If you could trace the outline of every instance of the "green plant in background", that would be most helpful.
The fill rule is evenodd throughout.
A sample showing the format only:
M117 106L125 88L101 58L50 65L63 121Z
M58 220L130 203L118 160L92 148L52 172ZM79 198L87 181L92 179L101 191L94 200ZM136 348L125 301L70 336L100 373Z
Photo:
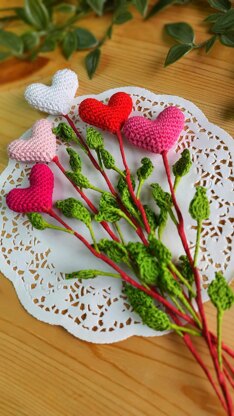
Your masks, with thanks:
M151 18L171 5L185 5L191 0L159 0L149 7L149 0L79 0L75 1L45 0L24 0L22 7L12 7L0 9L4 15L0 19L0 61L14 56L20 59L34 60L40 53L51 52L59 45L65 58L69 59L76 51L89 50L85 58L85 65L89 78L92 78L98 66L101 55L101 47L107 40L111 38L114 27L125 23L133 18L132 11L135 7L145 20ZM204 7L207 3L217 11L209 15L205 20L209 28L210 35L208 39L197 45L193 28L186 22L167 24L165 27L166 33L178 42L171 47L165 61L165 66L170 65L193 50L204 48L206 52L210 51L216 41L220 41L224 46L234 47L234 10L229 0L204 0ZM78 22L88 15L93 13L100 17L105 14L110 15L110 22L103 37L99 41L90 30L80 27ZM24 33L20 35L8 30L8 26L16 21L21 21L29 27Z

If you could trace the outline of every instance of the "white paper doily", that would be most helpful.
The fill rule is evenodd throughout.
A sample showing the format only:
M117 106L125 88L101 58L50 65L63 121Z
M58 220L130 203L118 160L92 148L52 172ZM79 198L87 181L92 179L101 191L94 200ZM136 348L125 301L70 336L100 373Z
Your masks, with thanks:
M107 270L106 266L93 257L89 253L73 236L51 230L42 231L34 230L24 216L15 214L6 207L5 196L12 188L27 186L28 182L27 177L31 166L11 160L0 178L1 249L0 254L0 270L13 283L19 299L28 312L41 321L62 326L78 338L95 343L110 343L125 339L133 335L151 336L162 335L141 324L138 316L131 309L121 291L122 285L118 279L100 277L96 279L82 282L73 280L64 281L64 273L90 267ZM175 150L170 152L169 159L172 164L176 159L176 152L190 147L194 164L190 173L181 182L178 188L178 199L184 215L188 240L193 251L196 233L195 226L188 213L188 205L194 194L194 184L207 187L211 208L211 215L209 220L205 222L202 235L200 261L199 266L204 277L203 300L207 300L206 285L213 279L215 270L222 270L228 280L232 279L233 262L231 255L233 243L233 216L234 209L232 201L233 183L233 142L231 137L222 129L210 123L201 111L192 103L179 97L166 95L157 95L144 89L132 87L124 87L107 91L93 97L105 101L116 91L125 91L132 96L134 104L133 115L144 115L152 119L168 105L176 105L184 111L186 118L185 128ZM164 189L168 188L160 156L147 153L125 143L127 158L133 171L139 166L141 157L150 156L155 166L155 170L148 183L160 182ZM55 185L54 200L71 196L78 197L73 188L52 162L50 166L55 175ZM173 224L169 223L163 239L171 248L175 257L184 253ZM112 135L104 134L106 146L114 154L118 166L122 168L117 141ZM105 186L104 182L84 157L84 170L95 184ZM69 114L84 133L85 125L81 123L77 114L77 106L86 96L76 98ZM65 167L69 170L67 153L63 144L59 144L58 154ZM123 222L124 235L130 240L135 237ZM68 221L78 230L88 235L79 222ZM94 226L99 238L106 236L105 232L99 227ZM150 189L144 189L143 198L148 203ZM99 197L92 190L87 192L97 202ZM63 118L50 116L50 120L57 124ZM110 172L110 177L116 184L116 175ZM28 132L22 137L27 137Z

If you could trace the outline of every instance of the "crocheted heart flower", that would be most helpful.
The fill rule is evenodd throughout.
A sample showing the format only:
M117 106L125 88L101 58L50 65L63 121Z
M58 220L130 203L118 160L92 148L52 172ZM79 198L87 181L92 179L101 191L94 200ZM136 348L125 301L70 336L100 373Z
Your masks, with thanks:
M19 139L12 142L8 147L8 153L10 157L19 161L36 162L49 162L55 157L56 153L56 136L52 132L52 123L45 119L43 119L38 121L33 125L31 137L27 140Z
M51 86L47 86L43 84L39 83L34 83L28 86L25 91L25 98L30 105L39 110L46 113L54 115L65 115L69 112L71 105L76 93L78 86L78 78L75 72L67 69L57 71L53 77Z
M88 124L90 124L102 129L115 133L120 130L123 124L128 118L132 110L132 101L131 97L127 94L123 92L119 92L112 95L107 105L106 105L94 98L89 98L82 101L79 107L79 114L81 119Z
M45 164L35 164L31 170L29 178L30 186L27 188L16 188L10 191L6 197L6 202L9 208L14 211L22 213L39 212L47 212L51 209L52 205L52 196L54 184L54 176L52 172L49 167Z
M130 142L136 146L150 151L156 153L161 153L164 151L168 151L175 143L184 127L184 114L180 109L174 106L170 106L163 110L158 116L156 120L150 120L141 116L131 117L125 124L123 130L124 135Z

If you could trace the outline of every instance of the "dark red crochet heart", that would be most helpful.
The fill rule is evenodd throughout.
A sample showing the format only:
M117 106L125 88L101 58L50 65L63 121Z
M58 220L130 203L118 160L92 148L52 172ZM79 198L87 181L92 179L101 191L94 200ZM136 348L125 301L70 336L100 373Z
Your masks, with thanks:
M132 110L133 103L131 97L126 93L122 92L118 92L111 96L107 105L106 105L94 98L89 98L82 101L79 107L79 114L81 119L86 123L97 127L110 132L115 133L120 130L124 123L128 118Z

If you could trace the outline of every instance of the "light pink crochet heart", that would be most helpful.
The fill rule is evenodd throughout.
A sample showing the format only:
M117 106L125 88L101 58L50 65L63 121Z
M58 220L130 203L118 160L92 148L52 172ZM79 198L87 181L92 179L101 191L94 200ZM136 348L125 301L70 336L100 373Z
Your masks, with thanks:
M51 209L52 205L52 196L54 185L54 176L52 172L49 167L45 164L35 164L31 170L29 178L30 184L29 188L15 188L9 192L6 198L6 202L9 208L14 211L22 213L39 212L47 212Z
M31 137L27 140L21 139L16 140L10 143L8 147L8 153L10 157L19 161L30 162L50 162L56 155L56 136L52 132L52 123L46 119L43 119L38 121L33 125Z
M178 108L174 106L170 106L163 110L158 116L156 120L150 120L141 116L132 117L128 119L124 126L123 131L124 135L130 142L136 146L150 151L156 153L161 153L164 151L168 151L175 143L184 127L184 120L185 118L183 112Z

